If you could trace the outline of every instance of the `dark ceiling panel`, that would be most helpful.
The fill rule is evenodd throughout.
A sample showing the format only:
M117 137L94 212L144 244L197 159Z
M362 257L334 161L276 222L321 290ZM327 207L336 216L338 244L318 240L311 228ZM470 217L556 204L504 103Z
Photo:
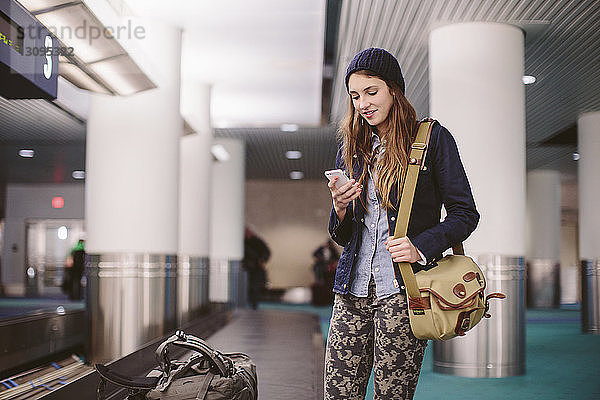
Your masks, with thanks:
M317 128L301 128L296 132L283 132L278 128L224 129L215 129L215 137L236 138L246 140L246 179L279 179L290 180L290 171L299 171L303 172L305 179L325 179L323 174L325 170L334 168L335 157L337 149L334 126L328 126ZM290 150L296 150L302 152L302 158L295 160L289 160L285 157L285 153Z
M340 0L338 18L336 51L332 64L334 71L331 92L331 120L336 121L345 110L348 101L343 81L346 66L356 52L368 46L382 46L398 56L407 82L407 96L421 117L428 115L428 33L439 24L467 21L529 22L533 21L546 22L546 27L526 36L525 72L537 77L537 84L526 86L527 138L527 168L552 168L573 174L577 167L571 155L576 149L574 140L577 117L584 112L600 110L600 28L600 0L497 0L376 0L370 1ZM85 124L51 103L43 100L6 100L0 97L0 179L49 182L61 176L54 167L63 162L64 180L70 179L70 170L82 168L85 145ZM240 138L247 142L247 179L289 179L289 171L302 171L306 179L323 179L323 171L332 168L336 149L335 129L332 125L319 128L301 128L297 133L285 133L275 128L217 129L214 136ZM15 157L15 149L24 144L44 145L37 160L22 160ZM298 160L287 160L284 155L286 150L301 150L304 156Z
M428 115L428 35L433 28L442 24L472 21L480 21L528 24L535 22L547 23L546 29L528 32L525 50L525 73L536 76L537 83L526 86L527 144L533 147L575 124L579 115L585 112L600 110L600 30L597 25L600 18L600 0L532 0L528 1L516 0L493 1L479 0L423 1L419 0L387 1L372 1L348 0L343 3L340 19L340 36L338 42L337 66L332 97L332 121L337 121L345 110L347 98L343 81L346 66L354 54L364 48L372 46L384 47L398 57L407 83L407 96L421 117ZM528 151L528 166L546 164L547 157L543 151ZM554 159L561 150L563 158L568 159L572 150L569 145L553 149Z

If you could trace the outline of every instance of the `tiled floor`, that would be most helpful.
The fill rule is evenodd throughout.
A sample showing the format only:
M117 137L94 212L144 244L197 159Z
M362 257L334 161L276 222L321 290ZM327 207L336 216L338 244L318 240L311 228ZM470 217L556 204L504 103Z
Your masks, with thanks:
M243 352L251 356L257 365L259 399L286 400L303 400L322 399L323 359L323 342L318 319L315 315L304 313L294 313L272 310L238 310L229 324L206 340L213 346L224 352Z

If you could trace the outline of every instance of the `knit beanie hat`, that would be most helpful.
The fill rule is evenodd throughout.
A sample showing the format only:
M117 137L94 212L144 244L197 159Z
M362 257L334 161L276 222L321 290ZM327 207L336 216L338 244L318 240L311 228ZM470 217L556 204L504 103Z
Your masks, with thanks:
M391 54L385 50L380 48L368 48L358 53L353 59L348 66L345 77L345 84L348 91L348 81L351 74L360 70L367 70L375 72L378 75L388 80L398 84L403 94L405 91L405 82L397 59Z

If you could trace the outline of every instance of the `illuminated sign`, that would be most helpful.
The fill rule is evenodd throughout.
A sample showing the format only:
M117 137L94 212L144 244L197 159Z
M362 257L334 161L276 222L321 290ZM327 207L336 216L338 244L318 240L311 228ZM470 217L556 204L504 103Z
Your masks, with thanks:
M24 29L13 21L5 14L0 10L0 45L8 46L12 48L20 54L23 55L23 49Z
M59 42L53 34L15 0L0 0L0 83L0 95L8 99L19 99L36 98L55 99L57 90L58 64L58 55Z
M65 208L64 207L64 198L59 196L52 198L52 208L59 209Z

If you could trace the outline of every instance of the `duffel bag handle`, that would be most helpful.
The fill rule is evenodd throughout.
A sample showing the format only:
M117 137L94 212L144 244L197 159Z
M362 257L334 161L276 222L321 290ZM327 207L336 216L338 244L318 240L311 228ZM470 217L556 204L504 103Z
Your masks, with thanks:
M231 361L225 357L219 352L213 349L203 340L195 336L189 334L185 334L183 331L179 330L160 345L157 349L155 353L156 358L165 376L169 375L171 366L168 351L170 345L174 345L198 352L206 358L212 366L216 367L222 377L230 377L232 369Z

